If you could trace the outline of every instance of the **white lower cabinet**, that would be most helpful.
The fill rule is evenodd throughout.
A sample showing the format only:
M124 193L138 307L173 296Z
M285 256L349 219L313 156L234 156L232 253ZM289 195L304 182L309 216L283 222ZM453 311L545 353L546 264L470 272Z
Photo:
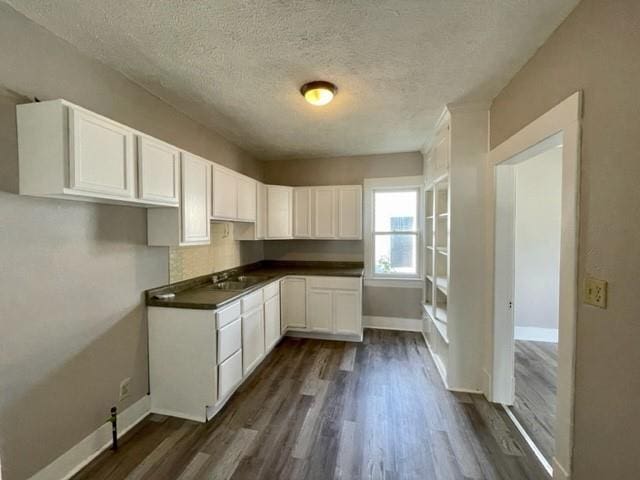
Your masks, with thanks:
M242 313L242 339L243 361L243 372L246 376L260 361L264 355L265 348L264 337L265 336L263 308L261 304L259 307L247 313Z
M277 344L281 337L281 327L280 304L280 295L277 295L265 300L264 306L265 338L265 351L268 352Z
M303 277L286 277L281 282L281 305L282 325L283 329L294 328L306 328L307 323L306 318L306 279Z
M310 336L348 340L362 340L362 279L358 277L340 277L309 276L305 277L287 277L281 281L281 302L283 327L297 335Z
M286 330L291 330L293 335L350 340L362 340L361 314L362 278L306 276L291 276L271 283L215 311L157 307L148 307L151 412L204 422L213 417L224 405L238 387L276 345Z
M313 331L332 332L332 290L310 287L307 289L307 318L308 328Z
M242 380L243 376L243 356L242 349L239 349L222 363L218 366L218 398L225 399Z

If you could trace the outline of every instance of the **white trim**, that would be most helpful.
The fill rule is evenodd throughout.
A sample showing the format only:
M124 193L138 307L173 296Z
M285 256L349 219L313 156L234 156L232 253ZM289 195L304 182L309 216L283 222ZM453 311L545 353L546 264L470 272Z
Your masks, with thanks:
M400 277L404 280L422 280L422 274L423 212L423 186L424 180L422 176L406 176L402 177L370 178L364 179L364 196L363 200L364 206L363 210L364 214L363 222L364 240L365 278L371 279L396 280L386 275L376 275L372 270L374 252L373 245L373 194L375 190L389 190L416 189L418 196L417 200L416 223L416 227L415 231L406 233L416 236L416 275L408 275Z
M558 329L537 327L520 326L516 326L514 338L517 340L545 342L558 343Z
M555 456L552 460L553 464L553 478L557 480L570 480L571 476L570 475L563 467L558 461L556 457Z
M575 369L575 335L578 301L577 251L578 252L580 148L582 105L582 93L578 91L572 95L489 152L489 164L496 166L513 158L532 147L559 133L563 135L562 214L560 267L558 370L557 411L554 437L556 442L554 462L560 467L555 469L559 478L569 478L571 470L573 448ZM494 394L504 389L505 382L512 382L512 378L497 373L496 367L505 357L509 342L494 342L493 349L492 401L497 401ZM491 226L488 230L491 236L489 261L492 266L495 259L495 211L491 211ZM513 327L497 321L493 311L490 318L494 318L492 340L500 332ZM490 282L496 281L492 267ZM495 200L495 182L492 186Z
M503 404L502 406L505 411L507 415L515 426L518 431L534 454L534 455L545 469L548 475L552 477L553 475L553 470L550 464L528 434L521 424L517 418L513 413L509 407ZM555 464L555 457L554 462Z
M105 423L69 450L31 477L31 480L69 479L94 459L111 445L111 423ZM150 395L146 395L118 415L118 423L119 429L118 438L120 438L141 421L150 413Z
M423 320L420 318L404 318L380 316L373 316L363 315L363 327L376 329L387 330L409 331L414 332L421 332Z
M399 279L395 278L380 278L376 277L372 278L364 277L364 287L377 287L398 288L419 289L423 289L423 283L420 279L404 278Z

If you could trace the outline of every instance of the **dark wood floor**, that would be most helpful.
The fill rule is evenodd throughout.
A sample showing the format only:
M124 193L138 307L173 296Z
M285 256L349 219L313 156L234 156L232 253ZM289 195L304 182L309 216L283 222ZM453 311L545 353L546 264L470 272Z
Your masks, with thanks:
M554 437L556 406L557 369L557 344L549 342L538 342L517 340L515 348L515 401L511 410L550 464L555 446Z
M118 452L106 452L75 476L74 480L163 479L412 479L429 480L452 479L501 479L510 480L546 478L539 466L510 428L505 412L490 404L479 395L452 394L444 388L420 334L367 330L362 344L286 338L244 384L218 416L206 425L152 414L125 437Z

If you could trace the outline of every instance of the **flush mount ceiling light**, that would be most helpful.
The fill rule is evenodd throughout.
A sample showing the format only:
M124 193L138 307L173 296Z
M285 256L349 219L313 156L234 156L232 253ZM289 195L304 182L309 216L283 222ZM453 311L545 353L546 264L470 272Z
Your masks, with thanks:
M337 92L337 88L334 84L324 81L315 81L304 84L301 88L300 91L307 102L315 106L322 106L330 103L333 99Z

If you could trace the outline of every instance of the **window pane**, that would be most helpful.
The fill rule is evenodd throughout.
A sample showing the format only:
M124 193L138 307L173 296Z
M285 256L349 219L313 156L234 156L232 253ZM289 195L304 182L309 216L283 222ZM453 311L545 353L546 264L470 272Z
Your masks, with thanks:
M374 201L375 209L375 231L413 231L417 230L417 191L407 191L375 192L375 197Z
M375 250L374 254L375 266L375 273L380 274L394 274L411 275L417 273L417 242L416 235L408 234L375 235Z

